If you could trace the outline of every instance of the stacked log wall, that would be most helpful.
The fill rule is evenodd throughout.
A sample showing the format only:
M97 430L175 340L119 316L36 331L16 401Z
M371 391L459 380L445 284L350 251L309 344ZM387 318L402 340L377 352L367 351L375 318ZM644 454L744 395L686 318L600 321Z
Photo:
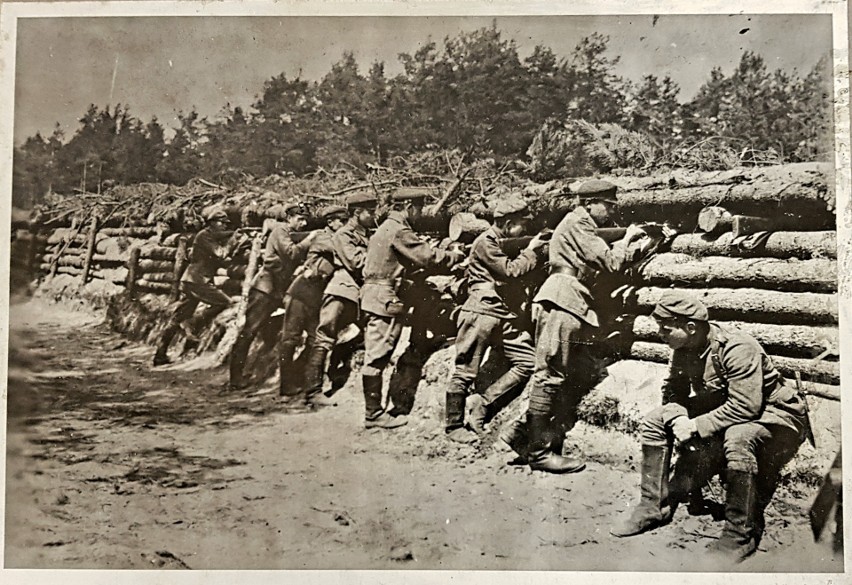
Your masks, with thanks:
M728 322L756 336L787 377L799 372L804 382L825 395L839 395L837 264L837 249L830 173L816 165L791 165L759 173L744 171L750 178L744 182L737 172L718 174L690 182L612 178L621 186L619 197L626 218L638 221L669 221L683 232L674 239L668 251L654 257L639 268L628 304L640 317L635 320L632 359L657 362L666 361L670 351L656 339L654 322L646 317L664 290L674 288L690 291L707 304L713 321ZM90 280L104 279L123 287L132 271L135 292L174 295L178 246L194 234L169 233L160 226L101 227L96 234L89 275ZM29 268L36 275L66 274L81 278L85 267L89 225L82 225L20 235L20 240L30 239ZM698 214L707 205L721 206L733 214L765 215L771 228L773 213L779 218L778 231L750 237L738 237L732 232L710 235L697 232ZM247 269L245 258L227 270L219 270L215 284L239 291ZM129 267L131 257L138 257L138 266ZM823 391L826 384L835 390Z

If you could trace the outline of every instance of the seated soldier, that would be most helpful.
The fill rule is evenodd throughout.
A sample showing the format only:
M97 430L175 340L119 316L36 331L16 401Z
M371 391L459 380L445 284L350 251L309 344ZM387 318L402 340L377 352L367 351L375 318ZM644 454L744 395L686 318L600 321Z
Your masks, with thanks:
M708 310L701 302L684 293L672 291L666 293L654 310L661 337L673 351L668 374L662 390L662 405L645 416L641 430L642 458L640 501L626 520L610 530L616 537L632 536L670 522L677 504L691 493L701 489L716 473L723 473L726 483L725 524L721 537L711 545L711 550L735 562L743 560L757 549L764 529L764 511L772 497L782 468L794 455L804 439L807 426L807 405L803 396L787 384L757 341L743 332L708 321ZM678 458L670 485L669 466L673 443L678 445Z

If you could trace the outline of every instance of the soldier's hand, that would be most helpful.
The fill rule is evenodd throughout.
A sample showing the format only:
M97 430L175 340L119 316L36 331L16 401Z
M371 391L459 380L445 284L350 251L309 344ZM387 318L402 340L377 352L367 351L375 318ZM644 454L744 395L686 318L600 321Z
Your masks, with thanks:
M627 227L625 232L624 239L628 244L636 240L645 235L645 231L637 224L632 224Z
M681 416L673 421L672 430L676 441L681 444L686 442L693 438L697 433L697 429L694 420L689 418L686 416Z
M547 243L544 238L543 234L539 233L534 236L527 245L527 249L535 252L539 250L544 247Z

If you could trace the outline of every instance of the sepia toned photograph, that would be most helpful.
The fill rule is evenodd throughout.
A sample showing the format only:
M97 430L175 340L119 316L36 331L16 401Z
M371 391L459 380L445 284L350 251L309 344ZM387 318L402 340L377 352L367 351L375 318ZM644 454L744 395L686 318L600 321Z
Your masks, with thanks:
M400 583L413 571L493 571L717 574L735 572L818 578L844 573L841 381L849 382L849 359L839 357L849 338L849 75L846 7L830 2L784 11L755 3L687 13L564 5L474 4L468 9L413 3L215 5L191 2L9 3L0 6L4 117L3 234L7 238L0 324L6 327L3 569L190 570L391 570Z

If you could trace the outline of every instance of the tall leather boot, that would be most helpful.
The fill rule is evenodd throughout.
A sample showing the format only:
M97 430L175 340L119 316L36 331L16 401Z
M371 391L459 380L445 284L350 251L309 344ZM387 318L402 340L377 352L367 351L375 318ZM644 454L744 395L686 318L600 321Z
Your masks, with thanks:
M293 358L295 353L296 347L291 344L280 343L279 360L280 384L280 396L285 397L292 397L299 394L299 390L294 383L294 362Z
M636 535L665 524L671 520L672 510L668 503L669 489L669 471L672 449L668 446L642 445L641 481L640 486L640 501L628 518L610 529L610 533L618 537L626 537Z
M153 359L153 365L156 366L164 365L170 363L167 353L172 341L174 337L180 329L180 324L176 323L170 323L165 329L162 334Z
M464 412L466 397L465 393L453 392L447 392L445 409L446 413L446 420L445 431L449 439L455 442L464 443L471 443L477 440L477 435L464 427Z
M757 550L757 532L756 475L745 471L726 469L727 481L725 512L726 521L720 538L709 547L710 552L724 557L731 562L741 562Z
M304 380L305 392L305 401L315 406L328 406L334 403L328 399L322 394L326 357L329 352L327 348L314 345L311 350L305 364Z
M365 403L365 428L383 428L390 429L399 427L407 424L407 420L403 417L393 417L383 411L382 402L382 388L383 380L381 376L362 376L362 380Z
M546 415L527 413L527 424L529 436L529 442L527 458L529 466L534 470L545 471L551 473L559 474L579 472L585 468L585 463L577 459L560 455L553 452L551 446L553 442L553 433L551 427L551 417Z
M504 402L514 397L509 395L514 391L519 392L528 378L510 369L489 386L482 395L474 394L469 398L470 410L468 418L468 427L479 435L483 435L485 431L485 425L497 412Z
M527 465L528 439L528 435L525 421L525 417L518 417L507 423L503 426L499 434L498 438L512 449L517 455L516 459L509 462L509 465Z

